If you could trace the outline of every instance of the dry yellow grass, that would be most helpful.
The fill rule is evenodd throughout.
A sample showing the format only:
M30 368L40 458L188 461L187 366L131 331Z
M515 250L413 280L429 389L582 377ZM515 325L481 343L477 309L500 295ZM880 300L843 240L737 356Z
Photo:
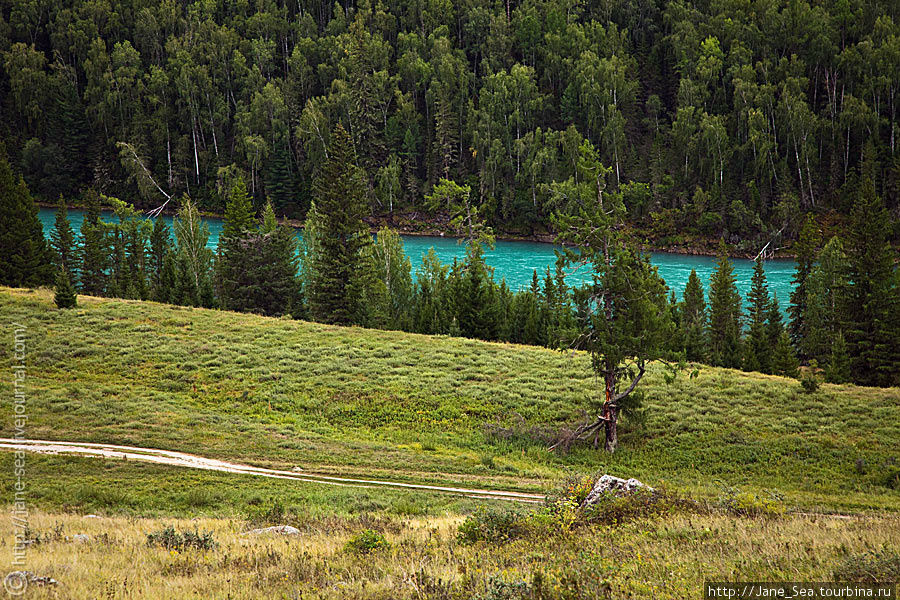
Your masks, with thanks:
M656 520L642 520L612 528L597 527L525 537L505 545L459 545L455 538L459 517L380 521L373 525L383 530L391 547L361 556L343 550L360 523L333 519L294 536L244 536L249 525L242 520L101 518L38 512L30 515L30 526L46 539L28 549L27 570L55 578L60 584L50 588L31 587L28 598L182 599L199 598L469 598L496 588L499 581L530 585L540 571L546 598L590 598L605 581L618 597L674 598L699 597L704 580L832 580L834 567L847 556L880 548L894 548L900 536L900 519L891 516L842 519L793 515L771 519L752 519L721 515L678 515ZM178 552L147 546L147 533L171 525L180 530L211 531L218 545L215 550ZM7 533L12 525L6 510L0 522ZM87 543L71 541L78 532L91 536ZM4 536L3 555L10 556L9 536Z

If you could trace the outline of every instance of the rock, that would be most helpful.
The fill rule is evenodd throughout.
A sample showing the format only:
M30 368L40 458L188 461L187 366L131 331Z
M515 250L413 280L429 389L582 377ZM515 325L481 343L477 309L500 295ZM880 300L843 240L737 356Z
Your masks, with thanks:
M593 505L606 495L611 495L620 497L634 493L639 490L644 490L650 492L654 492L653 488L633 478L627 480L609 475L604 475L598 479L591 491L584 500L582 506L588 506Z
M291 471L297 473L302 473L303 471L303 469L298 466L293 466L295 467L292 467Z
M269 534L288 535L300 535L300 530L294 527L287 525L279 525L265 528L254 529L246 532L246 535L265 535Z
M89 515L85 515L84 518L97 519L101 519L102 517L98 515L94 514L87 514Z
M90 535L84 534L75 534L71 537L73 542L82 543L87 543L91 541Z

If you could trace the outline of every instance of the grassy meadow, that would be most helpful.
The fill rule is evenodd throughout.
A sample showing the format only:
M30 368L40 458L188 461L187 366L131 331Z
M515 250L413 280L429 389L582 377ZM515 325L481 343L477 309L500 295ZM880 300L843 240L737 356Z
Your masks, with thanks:
M563 454L547 452L548 439L582 419L596 386L584 355L531 347L325 325L152 303L80 297L77 310L57 311L50 292L0 288L0 312L9 331L11 322L26 326L28 438L122 444L184 451L258 466L364 478L549 493L544 507L484 501L439 493L333 486L110 459L28 454L26 464L29 522L28 571L59 581L52 587L29 586L28 598L219 598L550 599L699 597L705 580L864 580L868 577L900 578L900 391L828 384L806 394L795 380L705 367L667 383L660 369L646 377L643 417L624 422L620 450L610 456L584 443ZM667 491L660 495L608 502L597 512L577 508L597 472L637 478ZM299 536L253 536L247 530L279 523L299 528ZM0 512L0 554L12 552L10 513ZM0 502L12 503L14 479L0 477ZM7 377L0 384L3 411L11 412L12 385ZM0 472L13 473L13 454L2 452ZM3 419L0 436L13 437L11 419ZM4 351L0 367L8 371L13 358Z
M0 309L5 321L27 326L29 438L113 443L179 450L261 466L408 481L451 483L541 492L569 473L606 472L711 498L726 484L755 492L778 491L792 507L853 512L900 508L900 390L824 385L815 393L805 394L795 380L703 366L695 379L684 374L668 385L659 369L646 378L643 420L625 422L620 451L610 457L584 443L563 456L546 450L548 436L582 418L596 387L584 355L533 347L327 325L143 302L81 297L78 309L63 312L54 308L50 292L1 288ZM4 404L12 395L8 378L0 386ZM4 420L0 435L12 436L11 422ZM7 369L11 356L4 352L2 366Z
M745 580L820 581L864 579L867 573L896 574L900 559L893 549L900 534L898 517L835 519L797 515L771 519L736 518L720 515L674 514L665 519L642 519L626 523L524 537L501 544L463 544L458 538L459 516L310 520L298 536L248 536L246 521L222 518L177 519L87 518L81 515L38 513L31 515L32 533L41 539L28 550L30 569L61 582L52 588L31 587L28 598L171 599L292 599L296 598L423 599L479 598L484 600L634 598L679 599L700 597L705 580ZM207 549L149 546L148 535L168 528L208 535L216 546ZM365 527L384 541L373 548L347 544ZM9 528L9 516L1 515L0 528ZM76 541L76 534L88 535L87 541Z

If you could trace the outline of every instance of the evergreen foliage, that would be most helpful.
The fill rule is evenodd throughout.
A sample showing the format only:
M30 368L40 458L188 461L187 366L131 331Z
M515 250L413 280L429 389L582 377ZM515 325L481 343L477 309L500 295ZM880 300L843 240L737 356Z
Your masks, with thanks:
M346 324L355 323L361 313L366 273L361 257L365 248L373 243L363 219L367 207L363 173L356 165L356 158L350 138L343 126L338 124L331 135L328 157L314 184L315 203L308 220L308 228L315 232L315 242L307 246L307 259L309 267L307 271L306 296L310 315L317 321Z
M711 277L710 286L709 331L709 345L710 359L713 365L718 366L737 368L741 367L741 299L736 287L732 264L727 255L727 250L723 242L721 246L716 263L716 269Z
M23 179L14 175L6 156L4 148L0 148L0 232L0 284L15 287L34 287L50 284L54 277L53 254L45 239L42 226L38 218L38 212L31 195Z
M61 309L73 308L77 306L77 299L74 286L72 284L67 271L64 267L60 266L57 270L54 301L57 307Z

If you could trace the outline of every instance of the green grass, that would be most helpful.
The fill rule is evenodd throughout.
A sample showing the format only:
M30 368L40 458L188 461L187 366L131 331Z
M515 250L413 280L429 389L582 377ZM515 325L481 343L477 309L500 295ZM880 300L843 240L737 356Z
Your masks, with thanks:
M147 303L79 297L80 307L69 312L54 309L50 293L0 288L0 310L11 339L10 322L27 325L28 437L127 444L187 451L264 466L291 467L326 473L361 474L410 481L464 483L539 491L568 473L602 471L678 488L700 495L715 495L721 482L751 490L778 489L792 506L841 510L899 509L900 390L824 385L814 394L804 394L795 380L705 367L694 380L684 376L667 386L660 370L652 370L646 380L644 424L624 423L619 452L611 456L582 444L563 457L546 451L546 443L529 433L533 427L559 427L579 421L596 387L585 356L523 346L333 326ZM0 385L2 409L9 415L12 392L8 377ZM45 501L61 506L67 492L49 490ZM492 436L486 427L495 423L510 429L508 437ZM61 460L56 473L71 473L76 463ZM9 373L10 353L3 351L0 367ZM11 419L5 418L0 435L12 435ZM271 481L245 485L282 489Z

